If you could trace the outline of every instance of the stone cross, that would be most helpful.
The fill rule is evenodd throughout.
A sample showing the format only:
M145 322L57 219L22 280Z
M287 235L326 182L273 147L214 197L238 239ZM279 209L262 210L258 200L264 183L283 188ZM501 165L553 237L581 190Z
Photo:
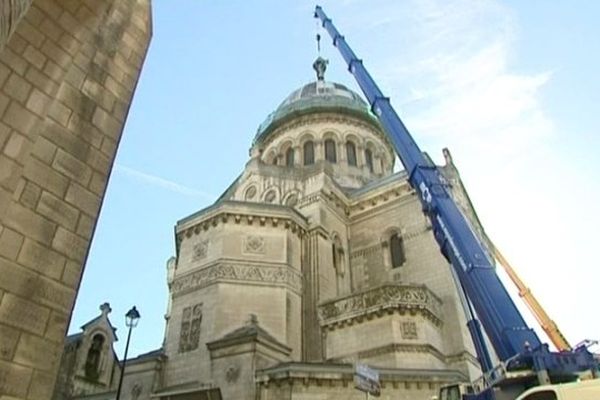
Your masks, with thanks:
M102 313L102 315L107 316L112 310L109 303L107 302L106 302L99 306Z

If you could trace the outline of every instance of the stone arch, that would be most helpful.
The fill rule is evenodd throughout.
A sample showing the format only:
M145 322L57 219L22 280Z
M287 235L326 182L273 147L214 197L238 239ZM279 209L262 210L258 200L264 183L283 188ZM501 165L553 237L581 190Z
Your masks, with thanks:
M323 141L327 139L332 139L337 143L341 142L341 137L342 137L341 133L336 130L329 128L328 129L323 131L320 136Z
M384 231L380 238L380 242L383 250L384 265L389 269L397 268L403 266L406 262L406 250L404 242L404 238L402 230L398 227L390 227Z
M298 137L297 141L297 145L302 146L306 141L310 140L315 141L316 139L316 135L311 131L303 131Z
M100 377L104 349L107 343L106 336L103 331L97 331L90 335L91 340L89 341L89 345L86 352L84 364L84 374L86 378L95 381Z
M320 133L321 139L323 146L323 158L329 162L334 163L338 163L343 158L342 155L343 146L342 145L342 139L343 135L337 129L328 128Z
M305 166L314 164L316 160L316 154L315 156L316 149L315 142L312 140L307 140L303 142L302 151L302 156L303 162L302 162Z
M278 153L281 155L283 165L289 167L294 165L297 161L293 142L289 138L280 144Z
M289 148L294 146L294 145L293 141L289 138L287 138L281 142L278 146L278 151L276 151L280 154L285 154L285 151Z
M352 131L348 132L346 132L343 136L343 141L345 142L350 141L354 142L357 146L362 146L364 141L358 134Z
M276 186L271 186L267 188L263 191L262 197L262 201L266 203L273 204L279 204L280 202L281 197L279 188Z
M364 151L365 166L366 166L370 173L374 173L375 171L375 156L374 147L365 146Z
M284 195L282 202L282 204L291 207L295 207L298 202L300 198L300 192L297 190L292 190L290 191Z
M329 137L329 138L324 139L323 143L325 160L331 163L337 163L339 158L338 154L339 152L338 150L339 142L333 138Z
M263 159L264 163L271 165L277 165L277 160L278 154L276 150L274 149L270 149L266 154Z
M252 183L251 182L243 191L243 200L246 201L256 201L258 198L258 189L256 184Z

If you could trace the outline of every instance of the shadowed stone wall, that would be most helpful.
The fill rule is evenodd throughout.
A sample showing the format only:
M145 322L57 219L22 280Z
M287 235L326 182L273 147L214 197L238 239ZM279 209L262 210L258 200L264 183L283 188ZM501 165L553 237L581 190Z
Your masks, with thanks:
M151 36L150 0L0 0L0 399L47 399L51 397L64 339L90 243L124 124Z

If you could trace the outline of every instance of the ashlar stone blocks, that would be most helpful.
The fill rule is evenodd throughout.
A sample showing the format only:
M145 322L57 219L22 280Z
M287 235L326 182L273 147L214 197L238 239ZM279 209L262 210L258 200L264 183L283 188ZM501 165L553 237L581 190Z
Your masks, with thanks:
M0 277L0 399L46 399L51 397L63 343L84 264L127 112L151 37L150 0L12 0L0 2Z

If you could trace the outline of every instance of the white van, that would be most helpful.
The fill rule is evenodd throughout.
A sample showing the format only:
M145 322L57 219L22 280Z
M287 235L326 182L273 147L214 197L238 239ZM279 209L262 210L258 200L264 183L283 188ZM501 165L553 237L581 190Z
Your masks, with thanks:
M594 379L590 380L563 384L538 386L530 389L522 393L516 400L600 400L600 379Z

